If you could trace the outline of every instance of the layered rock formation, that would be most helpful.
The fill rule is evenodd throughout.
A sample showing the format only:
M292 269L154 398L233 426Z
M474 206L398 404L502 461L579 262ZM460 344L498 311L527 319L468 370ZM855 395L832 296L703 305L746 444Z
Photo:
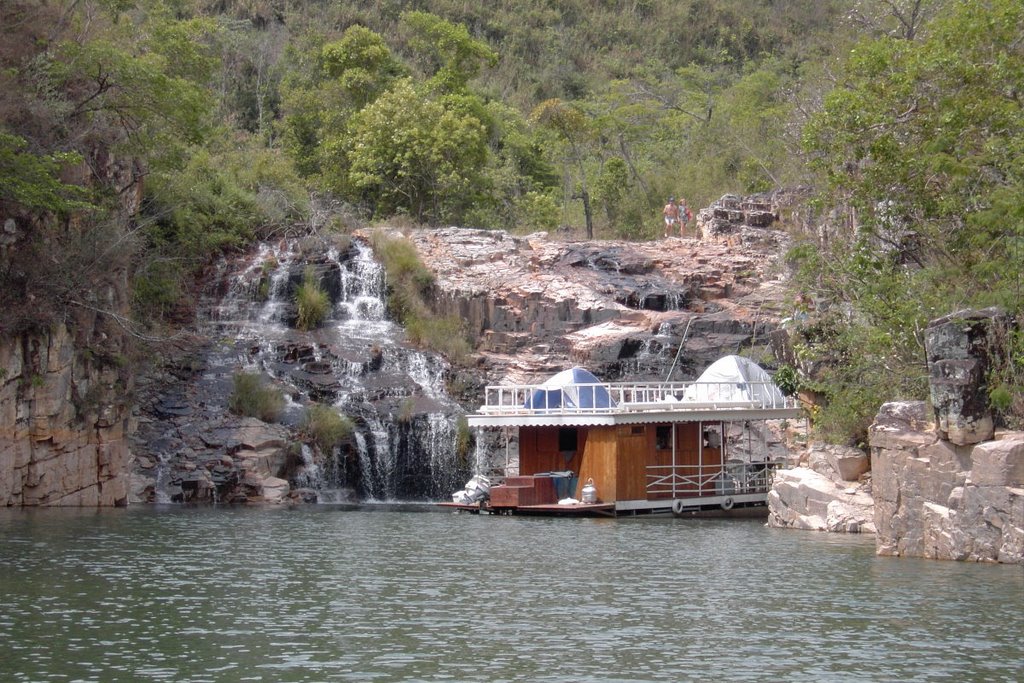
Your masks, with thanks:
M961 560L1024 563L1024 433L1017 432L996 434L996 440L973 445L959 445L942 438L932 422L928 405L924 402L884 404L870 432L878 554Z
M784 299L779 260L787 244L784 232L747 226L747 239L732 243L674 238L651 242L570 243L541 234L517 238L503 232L452 228L415 232L411 236L424 263L437 276L438 311L462 317L478 344L482 368L489 382L531 382L572 365L582 365L609 382L621 378L663 380L671 367L673 380L693 378L715 359L759 341L766 343L780 316Z
M132 341L121 323L128 308L126 259L110 258L97 267L96 253L124 255L128 250L118 246L128 228L128 216L137 214L142 198L141 174L134 161L114 155L111 141L91 136L84 162L62 168L62 181L86 187L117 188L118 211L98 226L89 215L73 212L67 217L23 211L8 203L0 203L0 270L4 275L0 301L0 506L111 506L127 504L133 379L130 369Z
M769 517L768 524L773 527L838 532L875 533L868 457L863 451L851 447L817 444L812 446L799 458L798 466L777 471L773 488L768 497Z
M49 334L27 334L15 339L0 339L0 506L111 506L127 504L130 418L129 390L131 381L119 359L82 351L81 338L76 342L65 325L57 325ZM76 331L85 336L96 329L97 320L91 325L81 321Z

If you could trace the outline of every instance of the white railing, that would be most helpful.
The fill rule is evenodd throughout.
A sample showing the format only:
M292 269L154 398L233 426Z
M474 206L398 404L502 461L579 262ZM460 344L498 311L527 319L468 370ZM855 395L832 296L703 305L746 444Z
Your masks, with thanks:
M646 411L675 411L721 409L776 409L797 407L796 399L784 397L773 382L666 382L662 383L602 383L576 384L561 388L538 385L488 385L485 390L485 400L480 412L492 415L550 414L557 415L619 413Z
M746 493L767 493L771 488L776 464L769 462L758 463L728 463L724 466L717 464L700 466L696 465L668 465L647 467L647 491L649 495L690 496L694 497L730 495Z

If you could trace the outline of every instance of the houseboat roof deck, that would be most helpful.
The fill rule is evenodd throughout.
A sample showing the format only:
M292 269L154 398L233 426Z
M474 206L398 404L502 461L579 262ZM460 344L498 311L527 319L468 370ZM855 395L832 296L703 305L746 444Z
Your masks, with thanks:
M783 396L773 382L695 382L612 383L584 383L555 387L544 384L488 385L485 390L485 400L478 412L467 416L469 426L503 426L605 425L695 421L712 419L725 420L778 419L799 417L802 413L796 398Z

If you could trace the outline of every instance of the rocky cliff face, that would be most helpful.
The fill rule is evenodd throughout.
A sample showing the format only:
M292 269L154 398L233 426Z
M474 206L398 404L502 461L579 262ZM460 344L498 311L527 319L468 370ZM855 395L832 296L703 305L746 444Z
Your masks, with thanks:
M30 216L6 205L0 208L0 268L14 285L4 291L0 341L0 506L109 506L126 504L131 453L126 439L132 430L131 411L133 380L129 367L130 339L115 318L127 312L127 274L122 259L114 258L89 271L73 259L78 252L64 248L66 243L89 242L97 235L82 236L97 226L87 224L88 218L75 214L59 225L56 217ZM136 167L113 156L103 144L96 141L87 162L64 170L65 181L87 186L100 182L119 188L120 218L110 217L113 224L128 225L125 217L138 211L142 187ZM42 327L48 320L49 330L19 334L10 330ZM107 239L119 238L106 223L99 232ZM33 325L11 323L33 320ZM51 281L60 277L60 288Z
M927 404L916 402L884 404L870 431L877 550L879 554L961 560L1024 563L1024 432L998 433L995 440L972 445L958 445L942 438L931 421Z
M674 380L693 378L717 358L758 342L766 344L783 310L784 295L780 259L787 243L784 232L746 226L726 240L670 238L652 242L566 242L541 234L518 238L502 232L454 228L416 232L411 235L423 261L436 274L439 312L457 315L466 321L471 335L478 340L479 364L488 382L531 382L573 365L585 366L602 379L664 380L670 368Z
M102 358L83 349L63 324L46 334L29 334L0 341L0 416L0 506L109 506L126 504L130 453L126 437L130 430L130 377L117 358ZM75 331L88 332L80 326Z

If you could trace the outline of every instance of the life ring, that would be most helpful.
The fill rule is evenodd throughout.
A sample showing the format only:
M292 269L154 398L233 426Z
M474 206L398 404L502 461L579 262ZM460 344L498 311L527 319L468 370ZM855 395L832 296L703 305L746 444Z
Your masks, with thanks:
M682 515L684 511L685 507L684 501L680 499L675 499L672 504L672 510L675 515Z
M721 508L727 511L733 508L735 503L732 497L726 497L721 504Z

